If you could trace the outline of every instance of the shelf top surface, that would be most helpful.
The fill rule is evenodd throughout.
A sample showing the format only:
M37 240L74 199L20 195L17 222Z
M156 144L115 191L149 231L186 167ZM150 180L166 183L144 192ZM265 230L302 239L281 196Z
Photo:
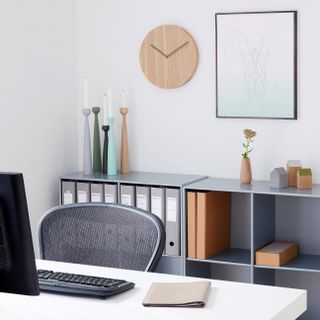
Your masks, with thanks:
M226 250L222 252L221 252L214 256L206 259L190 258L188 258L188 260L193 261L200 261L208 263L217 263L228 264L239 265L250 266L251 264L251 253L250 249L230 248Z
M214 178L210 177L210 178L193 183L189 185L185 188L189 190L216 191L223 191L244 193L255 194L266 194L275 195L292 196L311 197L320 198L320 185L315 183L311 189L302 190L297 188L292 187L284 188L272 188L269 181L253 181L252 184L241 184L239 179L232 179Z
M299 254L297 257L283 265L279 266L271 266L259 265L255 265L256 268L265 269L289 270L302 271L307 271L320 272L320 255L311 255Z
M61 179L72 180L78 180L102 182L107 182L116 183L114 182L133 184L142 184L168 186L180 187L185 186L189 184L206 178L205 176L195 175L173 174L168 173L164 173L142 172L134 171L127 174L118 174L112 176L96 172L89 175L84 175L83 172L77 172L65 175L61 177Z

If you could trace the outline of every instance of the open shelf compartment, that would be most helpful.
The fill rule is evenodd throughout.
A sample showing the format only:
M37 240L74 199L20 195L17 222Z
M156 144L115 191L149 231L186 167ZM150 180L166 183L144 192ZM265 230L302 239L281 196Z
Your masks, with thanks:
M297 243L298 247L298 257L279 267L271 266L255 265L256 268L267 269L277 269L320 272L320 234L318 230L320 223L320 198L313 198L297 197L278 195L254 195L254 251L259 249L274 241L293 242Z
M305 271L320 272L320 255L311 255L299 254L296 258L290 261L289 262L278 267L259 265L255 265L256 268L267 269L281 269L288 270L301 271Z
M250 265L239 265L215 263L216 262L209 263L206 261L186 260L186 276L200 277L223 280L231 281L235 281L248 283L252 283L252 269Z
M230 247L227 249L215 255L205 259L195 258L187 258L188 261L198 261L210 263L242 265L252 265L251 256L251 195L248 193L234 192L230 192L231 198L231 208L230 231Z

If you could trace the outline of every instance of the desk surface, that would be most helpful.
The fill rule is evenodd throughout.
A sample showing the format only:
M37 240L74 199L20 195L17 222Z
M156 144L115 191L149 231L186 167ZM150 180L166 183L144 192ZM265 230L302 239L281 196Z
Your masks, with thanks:
M277 320L288 320L295 319L306 310L307 295L305 290L291 289L267 286L254 285L232 282L213 280L207 303L204 308L148 308L141 305L151 282L178 282L200 280L196 278L106 268L96 267L37 260L37 267L44 269L124 279L137 283L135 288L119 295L104 300L92 298L85 298L45 293L35 297L0 293L0 320L33 319L50 320L63 319L86 320L90 319L95 320L123 320L127 319L136 320L150 319L155 320L171 319L176 320L182 319L221 320L231 319L262 320L268 319Z

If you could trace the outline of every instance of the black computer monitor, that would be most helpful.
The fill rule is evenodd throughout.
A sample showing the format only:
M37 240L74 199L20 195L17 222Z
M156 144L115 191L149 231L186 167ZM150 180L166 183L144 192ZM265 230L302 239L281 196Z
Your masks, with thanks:
M35 263L35 259L32 241L26 196L25 192L23 176L21 173L0 173L0 291L14 293L32 295L39 295L39 287Z

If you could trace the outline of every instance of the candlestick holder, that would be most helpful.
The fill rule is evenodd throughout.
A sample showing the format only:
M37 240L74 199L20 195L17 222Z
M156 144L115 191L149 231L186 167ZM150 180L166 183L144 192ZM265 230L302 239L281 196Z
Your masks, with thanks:
M83 159L83 174L86 175L90 175L92 172L92 165L91 144L90 133L89 120L89 116L91 112L89 108L85 108L81 110L85 118L84 125L84 138Z
M120 107L120 112L122 116L122 124L121 143L121 157L120 168L120 172L125 174L130 172L129 166L128 147L127 125L126 122L126 116L128 112L128 108L126 107Z
M98 115L100 111L100 107L96 106L92 108L92 112L94 113L94 130L93 149L93 171L96 172L101 172L102 168L101 159L101 144L100 139L99 122Z
M104 132L104 138L103 155L102 167L102 171L104 174L108 174L108 140L109 140L108 136L108 132L110 128L110 126L108 125L104 125L103 124L102 129Z
M108 139L109 137L108 144L108 175L116 175L117 173L117 168L116 153L115 149L114 132L114 119L113 117L109 117L107 118L110 128L109 127Z

